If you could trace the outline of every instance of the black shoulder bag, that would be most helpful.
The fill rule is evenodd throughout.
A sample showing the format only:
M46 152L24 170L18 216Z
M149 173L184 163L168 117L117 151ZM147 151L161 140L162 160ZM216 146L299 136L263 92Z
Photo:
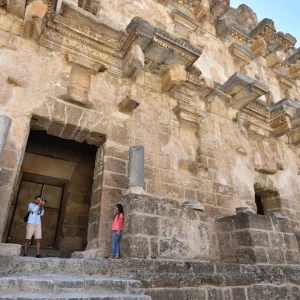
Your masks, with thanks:
M31 213L33 212L29 212L25 215L24 219L24 223L25 221L27 224L28 220L30 213Z

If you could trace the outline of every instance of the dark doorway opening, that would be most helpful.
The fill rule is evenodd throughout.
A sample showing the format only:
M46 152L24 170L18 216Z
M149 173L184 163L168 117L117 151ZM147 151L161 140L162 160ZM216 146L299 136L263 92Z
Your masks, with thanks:
M43 227L41 246L41 252L43 256L57 256L68 257L75 251L81 251L85 250L87 243L87 235L92 192L93 176L97 147L89 145L85 142L81 143L49 135L44 131L31 130L28 140L21 169L18 180L18 190L12 204L6 230L5 242L12 243L24 244L26 223L22 220L27 212L28 204L33 201L35 196L41 196L48 201L45 207L45 213L42 219L42 229Z
M264 215L264 207L262 201L262 197L258 195L255 195L255 201L257 209L257 214L262 215Z

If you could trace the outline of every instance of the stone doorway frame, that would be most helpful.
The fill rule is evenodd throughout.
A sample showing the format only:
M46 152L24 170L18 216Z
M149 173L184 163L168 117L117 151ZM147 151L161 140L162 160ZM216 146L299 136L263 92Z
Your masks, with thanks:
M7 243L9 238L13 223L15 213L17 206L18 197L20 192L22 181L41 183L47 181L47 185L53 185L53 181L56 181L55 185L63 188L63 192L61 198L61 200L56 229L53 247L49 247L57 250L58 244L58 235L61 229L64 216L63 216L66 206L67 197L67 193L69 181L64 179L49 177L43 175L39 175L25 172L26 173L19 174L20 177L18 181L20 183L17 187L17 193L14 194L12 205L13 203L13 211L11 212L11 216L7 221L6 228L4 234L3 240Z
M47 134L59 137L63 139L74 140L80 143L85 142L98 148L96 155L94 174L94 180L92 190L91 204L89 216L88 234L87 238L88 244L87 249L98 247L101 207L101 190L103 178L103 170L104 150L108 128L103 127L103 114L97 111L78 106L64 101L54 97L49 97L42 106L34 110L28 121L26 131L22 134L23 142L22 155L18 162L17 171L14 175L13 182L14 182L10 198L5 207L3 207L7 212L2 225L5 229L8 217L9 209L13 201L13 197L16 197L17 189L19 186L19 176L25 153L26 146L28 141L30 130L44 130Z

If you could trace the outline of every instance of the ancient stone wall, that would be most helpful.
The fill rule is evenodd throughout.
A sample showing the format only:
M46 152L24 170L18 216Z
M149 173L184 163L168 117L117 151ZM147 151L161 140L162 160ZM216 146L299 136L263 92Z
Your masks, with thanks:
M24 20L8 6L0 9L0 85L0 113L13 119L0 164L2 168L0 182L2 207L0 216L2 232L7 219L7 210L15 190L30 128L44 130L51 135L96 145L102 154L96 161L89 232L89 248L101 248L105 254L109 248L110 224L114 205L122 200L122 195L127 186L128 146L141 145L145 146L145 192L156 198L169 198L179 207L186 200L201 202L205 206L199 217L208 225L216 215L233 215L237 206L255 206L254 193L261 195L267 212L278 211L292 219L295 228L299 227L300 218L299 187L299 138L298 134L299 84L298 53L293 36L276 31L274 23L270 20L258 21L253 11L244 5L237 9L229 8L228 1L99 1L98 9L86 7L84 3L79 3L85 10L77 6L76 2L58 1L54 10L47 11L43 1L37 0L27 6Z

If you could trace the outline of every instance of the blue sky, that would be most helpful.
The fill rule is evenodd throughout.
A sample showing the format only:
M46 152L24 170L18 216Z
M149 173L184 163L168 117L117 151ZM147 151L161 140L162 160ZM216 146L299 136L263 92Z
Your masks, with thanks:
M251 8L257 15L259 21L265 18L270 18L275 22L275 26L277 31L281 31L285 33L289 33L296 37L297 41L296 47L300 47L300 0L231 0L230 5L236 9L240 4L245 4Z

